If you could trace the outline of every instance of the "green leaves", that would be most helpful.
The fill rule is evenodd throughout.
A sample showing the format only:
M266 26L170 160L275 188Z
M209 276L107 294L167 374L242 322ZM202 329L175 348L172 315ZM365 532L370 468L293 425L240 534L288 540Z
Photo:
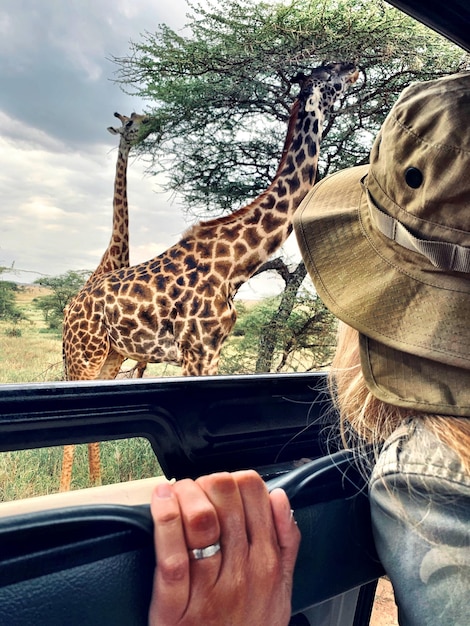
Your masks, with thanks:
M0 280L0 319L3 320L17 321L23 316L17 307L15 301L16 292L18 291L18 287L15 282Z
M76 271L70 270L64 274L53 277L42 277L36 280L35 283L48 288L51 292L46 295L37 297L34 303L37 308L42 311L44 318L50 329L60 331L62 327L63 315L64 309L68 303L80 290L83 286L90 272L86 271Z
M166 173L167 188L178 192L188 211L198 215L213 211L218 214L238 208L267 187L276 171L291 106L297 91L289 79L299 71L306 72L323 61L357 61L362 77L337 106L325 129L320 162L320 175L367 160L371 143L386 114L404 87L413 80L424 80L461 69L469 58L458 48L381 0L294 0L282 2L258 2L254 0L229 0L200 5L190 0L187 26L179 32L161 24L154 33L144 32L141 42L132 42L129 57L113 59L117 66L117 80L125 90L148 100L153 117L150 134L137 148L152 155L152 171Z

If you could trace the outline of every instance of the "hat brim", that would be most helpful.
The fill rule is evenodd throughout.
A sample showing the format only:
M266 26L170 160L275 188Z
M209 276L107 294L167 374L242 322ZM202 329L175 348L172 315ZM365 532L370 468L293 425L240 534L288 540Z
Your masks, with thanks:
M470 303L470 281L467 275L438 270L423 256L400 246L386 237L374 226L362 182L368 171L368 166L360 166L336 173L317 184L307 196L295 214L295 228L302 255L320 297L335 315L365 336L361 341L361 355L364 374L372 393L390 403L450 414L469 414L468 405L464 413L457 412L460 403L469 405L469 389L455 394L446 381L452 372L458 379L457 388L461 388L463 380L470 389L470 325L467 320ZM438 395L427 403L435 408L422 408L426 401L425 395L435 389L436 374L445 380ZM417 395L410 387L410 383L421 388Z
M374 396L387 403L428 413L458 416L470 416L469 382L470 372L467 370L419 357L409 353L405 353L380 343L360 334L359 339L362 370L367 386Z

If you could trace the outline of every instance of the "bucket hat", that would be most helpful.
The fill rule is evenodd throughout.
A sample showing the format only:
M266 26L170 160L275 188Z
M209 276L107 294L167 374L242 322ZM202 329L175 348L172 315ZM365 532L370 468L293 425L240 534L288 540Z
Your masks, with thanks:
M359 331L361 364L367 386L374 395L385 402L430 413L470 417L470 73L459 73L448 77L411 85L403 91L384 122L371 150L369 165L350 168L327 177L313 188L296 212L294 223L300 249L319 296L336 316Z

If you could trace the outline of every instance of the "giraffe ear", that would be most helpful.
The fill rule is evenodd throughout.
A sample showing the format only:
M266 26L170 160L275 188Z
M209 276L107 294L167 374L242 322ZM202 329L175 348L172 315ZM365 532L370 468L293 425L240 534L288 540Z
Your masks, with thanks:
M107 128L108 132L109 132L114 135L120 134L118 129L116 129L110 126L110 127Z

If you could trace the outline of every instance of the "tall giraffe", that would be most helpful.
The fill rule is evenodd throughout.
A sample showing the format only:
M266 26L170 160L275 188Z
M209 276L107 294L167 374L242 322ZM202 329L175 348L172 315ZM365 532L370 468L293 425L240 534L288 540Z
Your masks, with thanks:
M99 379L107 368L110 351L137 360L181 364L183 375L204 375L217 373L221 347L234 325L236 316L233 300L239 288L282 244L291 232L293 214L315 181L320 143L324 119L336 100L358 77L358 70L351 64L336 63L314 69L310 75L299 77L300 92L292 108L283 152L277 172L270 186L254 201L230 215L200 223L189 229L178 243L150 261L104 275L83 289L65 313L67 331L64 335L64 353L70 377L76 379Z
M115 128L110 126L107 130L114 135L120 135L114 183L112 233L108 246L95 270L86 281L85 286L92 284L99 277L109 272L123 268L129 267L129 226L127 191L127 169L130 149L138 140L142 125L147 124L149 120L147 116L134 113L129 117L117 113L113 115L121 121L121 127ZM70 487L74 452L74 445L64 446L60 491L68 491ZM98 443L89 443L88 450L90 475L92 482L96 483L100 477L100 459ZM111 379L116 377L125 358L119 354L110 351L108 362L108 370L104 372L102 377ZM138 363L137 367L138 375L142 376L146 363ZM68 322L64 318L64 329ZM66 367L66 377L69 378L68 372Z

